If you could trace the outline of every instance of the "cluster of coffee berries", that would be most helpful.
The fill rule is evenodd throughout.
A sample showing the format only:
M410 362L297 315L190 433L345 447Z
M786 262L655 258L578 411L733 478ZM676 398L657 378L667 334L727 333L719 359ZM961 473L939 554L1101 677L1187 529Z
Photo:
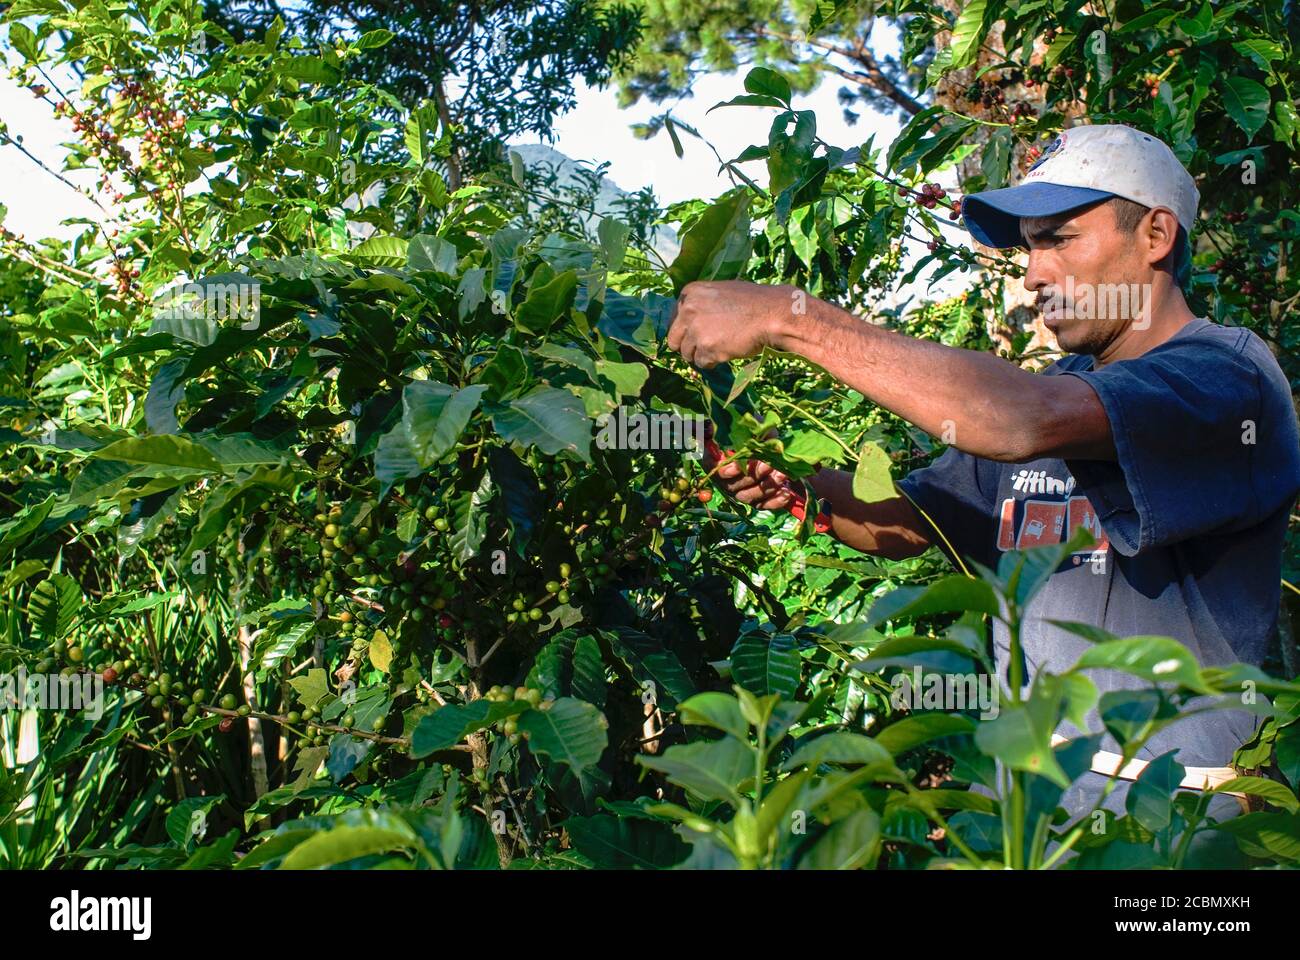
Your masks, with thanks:
M110 271L114 279L116 289L119 296L127 296L134 292L135 282L140 277L140 270L132 266L129 260L114 258L110 267Z
M494 686L484 693L484 698L491 702L505 703L514 702L526 702L532 709L549 710L555 701L545 699L542 689L523 686L512 688L505 686ZM495 725L500 732L508 738L511 744L518 744L521 738L516 716L512 716L500 721Z
M965 91L966 99L973 103L979 103L986 108L1005 102L1005 94L996 84L976 79Z
M1267 310L1269 300L1281 301L1289 294L1282 286L1273 282L1270 265L1264 259L1252 264L1246 258L1243 250L1236 250L1236 255L1231 261L1220 257L1208 267L1208 272L1218 275L1218 289L1225 293L1235 291L1249 299L1248 308L1255 313L1260 314Z
M658 489L657 513L647 514L646 525L652 527L658 527L690 497L702 504L708 504L712 499L713 493L711 488L703 486L697 489L687 477L681 476L674 479L672 485L664 484Z

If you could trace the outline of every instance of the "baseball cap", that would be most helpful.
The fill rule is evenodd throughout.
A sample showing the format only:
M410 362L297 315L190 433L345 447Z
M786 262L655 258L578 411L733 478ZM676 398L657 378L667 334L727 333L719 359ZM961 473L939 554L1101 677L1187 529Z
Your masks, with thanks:
M1130 126L1115 125L1083 125L1061 132L1046 148L1018 185L964 196L962 203L963 220L974 239L995 249L1022 245L1019 218L1054 216L1112 197L1121 197L1148 207L1163 207L1171 210L1190 237L1200 196L1192 178L1165 142Z

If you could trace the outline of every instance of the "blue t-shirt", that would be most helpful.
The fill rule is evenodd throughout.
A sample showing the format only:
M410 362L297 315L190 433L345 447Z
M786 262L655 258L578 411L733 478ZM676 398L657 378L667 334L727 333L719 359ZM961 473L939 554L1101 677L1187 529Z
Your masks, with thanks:
M1157 635L1178 638L1205 667L1241 661L1259 666L1275 633L1280 596L1281 558L1289 512L1300 489L1300 436L1288 382L1266 345L1252 332L1197 319L1148 353L1094 370L1092 357L1072 354L1044 371L1044 375L1074 375L1093 386L1110 420L1118 461L1042 459L1016 465L981 459L950 448L929 467L911 473L899 486L935 520L959 554L995 568L1002 552L1064 541L1080 526L1088 527L1100 545L1073 557L1051 576L1025 612L1021 635L1029 681L1040 668L1063 673L1091 643L1046 621L1082 621L1120 636ZM1175 748L1183 766L1224 766L1255 728L1253 714L1222 710L1180 720L1150 740L1139 756L1150 759ZM1088 670L1101 692L1142 687L1144 682L1115 670ZM1005 626L995 622L994 659L1004 679L1009 646ZM1092 732L1104 731L1096 710L1087 720ZM1057 732L1069 738L1082 732L1066 722ZM1100 749L1119 750L1107 734Z

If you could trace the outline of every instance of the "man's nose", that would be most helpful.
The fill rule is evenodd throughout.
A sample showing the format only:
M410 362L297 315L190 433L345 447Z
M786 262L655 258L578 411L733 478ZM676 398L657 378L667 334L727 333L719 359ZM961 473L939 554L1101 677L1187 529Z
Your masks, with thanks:
M1036 293L1052 284L1052 279L1040 251L1030 250L1025 275L1023 279L1023 284L1026 290L1032 293Z

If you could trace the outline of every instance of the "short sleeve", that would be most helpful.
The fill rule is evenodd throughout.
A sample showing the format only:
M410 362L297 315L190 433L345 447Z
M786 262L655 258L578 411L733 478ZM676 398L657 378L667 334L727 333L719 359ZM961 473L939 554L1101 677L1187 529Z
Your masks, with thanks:
M986 565L993 565L995 506L997 477L992 475L997 465L950 447L928 466L914 471L898 482L898 486L925 514L924 518L928 539L954 562L953 549L964 559L973 559ZM943 536L933 532L936 525Z
M1099 370L1062 371L1088 382L1100 399L1109 420L1117 453L1117 461L1066 460L1078 490L1089 498L1108 537L1119 553L1128 557L1204 534L1232 532L1253 525L1277 507L1264 504L1255 481L1257 459L1270 455L1261 446L1271 425L1262 422L1261 373L1254 362L1225 343L1195 340L1170 341L1141 356L1108 364Z

